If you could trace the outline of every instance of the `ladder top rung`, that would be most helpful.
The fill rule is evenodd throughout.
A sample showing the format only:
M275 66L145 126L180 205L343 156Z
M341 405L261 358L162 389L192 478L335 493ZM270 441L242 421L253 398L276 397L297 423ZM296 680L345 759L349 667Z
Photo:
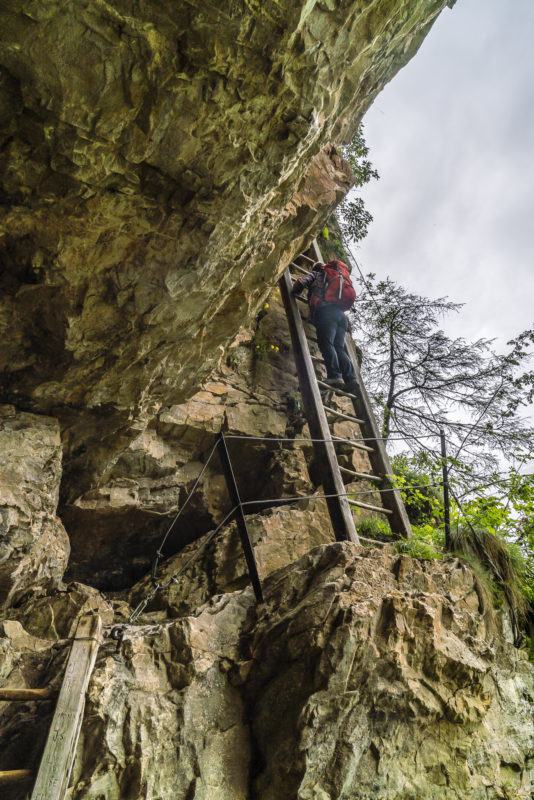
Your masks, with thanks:
M356 423L359 424L364 424L364 420L359 419L350 415L348 415L335 409L325 406L324 407L325 411L329 412L337 416Z
M308 256L303 253L299 254L298 258L302 258L312 263L316 263L317 259L314 259Z
M340 466L340 471L346 474L348 474L362 479L366 479L378 482L382 482L383 478L372 474L359 472Z
M394 512L381 506L377 506L365 503L348 498L349 504L354 505L361 508L377 512L387 514L391 514Z

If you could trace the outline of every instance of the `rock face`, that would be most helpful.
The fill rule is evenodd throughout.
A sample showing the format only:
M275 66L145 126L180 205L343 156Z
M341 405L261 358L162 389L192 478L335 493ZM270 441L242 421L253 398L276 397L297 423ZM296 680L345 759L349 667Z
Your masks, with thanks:
M128 627L118 653L115 641L102 645L91 684L71 792L74 800L136 798L211 800L311 800L389 800L429 798L433 800L478 800L501 797L531 798L534 784L534 724L531 713L534 690L534 667L506 641L505 631L493 629L483 614L473 572L456 560L421 563L395 553L391 547L367 550L346 542L318 546L292 564L272 572L264 583L266 604L256 608L250 588L222 594L190 613L157 622L152 611L139 625ZM4 654L3 679L22 684L35 679L39 666L48 658L55 683L60 678L63 648L52 658L51 643L31 638L15 623L6 623L0 645ZM11 743L0 757L14 756L22 727L36 723L28 709L16 718L3 716L4 729ZM41 739L39 725L30 759L34 759ZM188 576L189 589L195 594L195 576Z
M0 409L0 686L59 688L79 615L98 612L106 631L93 674L68 797L78 800L528 800L534 786L534 668L510 640L505 609L491 616L472 571L455 559L423 563L397 554L392 545L372 549L334 541L317 468L308 438L276 278L312 236L351 184L351 174L332 142L345 142L380 88L416 50L446 0L266 2L89 0L43 3L8 0L0 11L0 107L3 122L0 152L0 365L4 404ZM0 703L0 771L38 767L54 704ZM196 482L220 432L226 435L265 594L265 604L256 606L234 521L224 523L231 504L216 454ZM366 452L339 444L340 463L356 472L370 472ZM332 432L342 438L359 436L358 425L334 414ZM358 480L346 488L379 505L377 491ZM2 786L2 800L23 800L27 785ZM154 576L164 586L154 593L149 568L159 548L163 551ZM152 597L133 625L130 614L151 591ZM342 397L330 402L341 414L350 410Z
M214 444L216 435L224 430L242 500L267 505L269 500L320 493L321 473L314 469L311 444L279 443L276 438L305 438L310 436L300 405L300 395L287 324L278 290L274 291L249 330L242 331L225 364L189 401L162 408L153 426L139 434L132 442L126 442L95 486L77 496L73 492L79 485L67 482L74 499L61 505L61 515L71 540L72 552L66 579L86 582L110 592L131 587L150 567L151 559L178 511L180 516L165 544L164 555L170 555L219 524L231 507L219 460L215 454L189 504L185 502ZM369 473L371 467L364 451L339 446L339 458L345 467ZM339 437L361 436L359 426L339 419L331 428ZM345 412L350 410L346 399L333 397L332 405ZM353 491L369 488L357 482L349 485ZM317 358L320 352L312 342L312 352ZM262 508L251 505L250 514ZM255 441L267 436L274 441ZM324 376L324 367L318 366L319 373ZM311 334L314 327L306 323Z
M352 183L350 172L330 143L345 141L380 89L415 52L446 0L399 0L393 9L390 0L331 2L243 3L214 0L184 3L80 0L41 3L11 0L0 9L0 105L3 120L0 165L1 362L4 398L22 408L60 418L68 477L88 489L128 443L153 424L161 407L184 402L213 370L244 320L254 317L279 272L310 239Z
M5 608L17 602L25 593L49 590L57 586L66 568L70 549L68 536L56 513L61 473L61 445L57 420L32 414L18 413L13 406L0 406L0 606Z

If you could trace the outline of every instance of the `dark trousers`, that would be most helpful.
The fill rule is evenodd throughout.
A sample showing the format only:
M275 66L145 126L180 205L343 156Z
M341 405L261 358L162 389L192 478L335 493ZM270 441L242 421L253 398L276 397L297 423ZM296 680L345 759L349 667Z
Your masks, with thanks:
M314 311L314 323L317 334L318 344L323 357L327 372L327 377L331 379L342 379L347 383L355 380L356 376L349 357L344 349L344 342L348 324L345 314L338 306L330 304L321 306Z

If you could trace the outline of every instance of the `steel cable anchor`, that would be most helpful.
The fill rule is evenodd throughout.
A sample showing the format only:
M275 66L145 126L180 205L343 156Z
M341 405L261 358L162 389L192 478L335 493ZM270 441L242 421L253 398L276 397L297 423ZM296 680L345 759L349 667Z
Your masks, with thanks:
M150 601L154 597L161 587L160 583L155 583L144 599L139 603L132 613L129 619L129 624L133 624L145 609Z

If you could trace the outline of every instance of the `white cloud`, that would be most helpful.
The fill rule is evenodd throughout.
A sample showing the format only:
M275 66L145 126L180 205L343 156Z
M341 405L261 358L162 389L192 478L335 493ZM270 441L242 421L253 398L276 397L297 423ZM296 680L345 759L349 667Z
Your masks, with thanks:
M532 303L534 243L533 197L534 193L534 53L531 39L534 31L534 2L526 0L459 0L453 10L443 12L417 55L386 88L363 120L371 157L382 178L361 191L375 218L368 237L358 250L364 270L388 274L411 289L430 296L448 296L467 305L451 322L455 335L498 337L502 343L534 322Z

